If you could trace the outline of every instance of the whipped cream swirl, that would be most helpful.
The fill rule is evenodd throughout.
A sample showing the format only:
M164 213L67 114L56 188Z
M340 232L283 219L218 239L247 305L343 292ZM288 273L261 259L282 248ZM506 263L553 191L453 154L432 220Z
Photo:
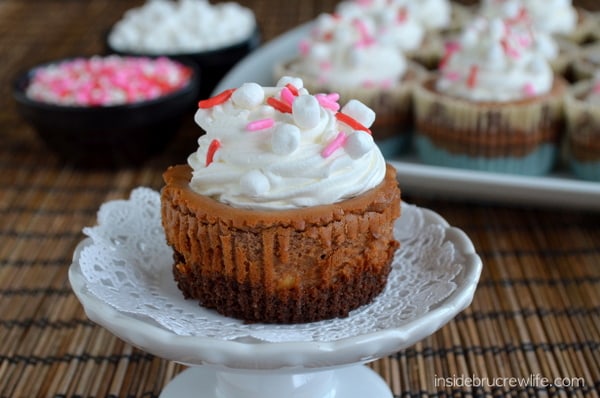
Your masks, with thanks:
M236 89L228 90L210 99L200 102L194 121L206 132L198 139L199 149L188 157L188 164L194 169L190 185L194 191L235 207L257 209L289 209L330 204L354 197L375 187L383 180L386 172L385 160L370 134L369 128L375 119L375 113L361 102L352 99L340 109L336 93L311 95L304 87L301 79L283 76L275 87L263 87L255 83L246 83Z
M440 92L474 101L510 101L543 95L551 90L554 78L553 72L543 51L539 48L533 28L527 28L519 22L479 17L466 27L458 41L446 43L446 53L440 65L440 74L436 87Z

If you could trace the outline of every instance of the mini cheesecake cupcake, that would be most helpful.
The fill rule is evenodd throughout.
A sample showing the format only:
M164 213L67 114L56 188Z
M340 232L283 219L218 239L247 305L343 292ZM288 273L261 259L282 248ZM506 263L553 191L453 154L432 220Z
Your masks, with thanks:
M395 169L386 163L370 133L375 114L361 102L353 100L339 107L336 99L325 94L310 95L299 78L282 78L275 87L263 87L255 83L247 83L200 102L194 121L206 132L198 140L198 149L189 156L187 164L170 167L164 174L165 184L161 193L162 221L168 243L174 250L173 275L183 295L223 314L249 322L298 323L348 316L351 311L370 302L384 289L398 243L393 236L393 225L400 212L400 194Z
M491 20L480 17L465 29L459 40L448 47L447 53L440 66L438 75L417 86L414 93L416 134L415 141L419 156L425 163L478 170L535 175L545 174L553 167L562 128L562 100L567 84L560 78L555 76L547 60L536 48L534 30L512 26L511 22L498 19Z
M275 66L274 75L276 79L287 75L301 77L307 89L312 92L330 92L339 94L341 102L346 102L351 99L358 99L376 112L377 116L373 130L374 138L385 156L392 156L406 149L410 140L412 128L412 86L426 74L423 68L406 60L399 43L414 35L420 36L418 40L410 38L406 48L416 46L422 34L421 28L415 24L395 24L397 30L389 28L384 30L381 25L376 24L372 16L359 17L348 11L342 15L323 14L318 17L309 35L300 42L298 55Z
M595 181L600 181L600 75L594 79L582 81L572 86L567 95L565 101L566 122L567 130L567 151L569 164L574 174L580 178Z

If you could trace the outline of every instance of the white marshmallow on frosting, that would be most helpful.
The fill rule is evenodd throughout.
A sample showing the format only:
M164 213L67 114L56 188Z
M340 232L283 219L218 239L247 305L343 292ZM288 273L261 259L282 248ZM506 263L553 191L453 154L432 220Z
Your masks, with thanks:
M254 197L259 195L269 190L270 186L269 180L267 178L261 171L257 170L252 170L244 174L240 179L240 187L243 192L249 196Z
M284 76L280 78L276 84L277 87L283 87L287 85L288 84L290 84L299 89L303 88L303 82L301 78L289 76Z
M321 111L320 104L314 96L308 95L299 95L294 101L292 105L293 116L294 120L299 127L305 129L310 129L318 125L321 115Z
M293 153L299 146L301 138L300 133L301 135L300 129L294 125L286 123L282 123L276 127L272 134L271 143L273 152L279 155L288 155Z
M365 133L361 131L355 131L348 136L345 145L345 149L349 156L353 159L358 159L370 151L374 146L374 141L371 135Z
M366 127L370 127L375 120L376 115L374 111L363 103L357 100L353 99L346 103L342 108L341 111L356 120L360 123Z
M256 83L250 82L252 83L245 83L236 90L232 95L232 99L234 103L238 106L246 109L250 109L255 107L259 105L263 102L265 94L263 88Z

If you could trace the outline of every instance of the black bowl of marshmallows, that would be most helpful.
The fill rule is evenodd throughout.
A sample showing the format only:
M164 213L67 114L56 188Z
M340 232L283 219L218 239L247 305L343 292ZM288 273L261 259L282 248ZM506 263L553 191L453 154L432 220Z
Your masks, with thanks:
M135 8L129 9L108 31L105 44L108 52L122 55L151 56L165 55L178 60L189 60L197 65L201 76L199 95L198 99L209 97L216 85L235 64L259 46L261 42L261 35L253 11L235 2L221 2L213 5L205 0L153 0Z

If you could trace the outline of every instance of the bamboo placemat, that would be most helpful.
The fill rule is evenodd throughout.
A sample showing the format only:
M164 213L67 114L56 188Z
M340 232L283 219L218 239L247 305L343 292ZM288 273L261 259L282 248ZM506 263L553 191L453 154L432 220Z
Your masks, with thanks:
M155 397L184 367L133 348L87 319L67 280L67 273L75 246L83 237L80 229L96 223L96 211L104 201L127 197L136 186L161 187L161 173L167 165L180 162L194 148L197 131L191 122L185 125L173 145L166 152L140 168L115 171L81 171L61 164L40 142L32 130L17 116L8 83L19 71L38 62L76 54L92 54L102 52L101 34L129 8L142 1L4 0L0 2L0 236L0 397ZM597 397L600 386L600 214L562 209L450 200L442 197L420 197L404 191L405 200L435 210L470 236L485 265L473 304L435 334L407 349L369 364L388 383L396 397L493 396L557 396ZM258 0L241 1L255 10L267 41L324 11L332 11L335 1L294 1L281 3ZM569 387L542 384L541 377L571 383Z

